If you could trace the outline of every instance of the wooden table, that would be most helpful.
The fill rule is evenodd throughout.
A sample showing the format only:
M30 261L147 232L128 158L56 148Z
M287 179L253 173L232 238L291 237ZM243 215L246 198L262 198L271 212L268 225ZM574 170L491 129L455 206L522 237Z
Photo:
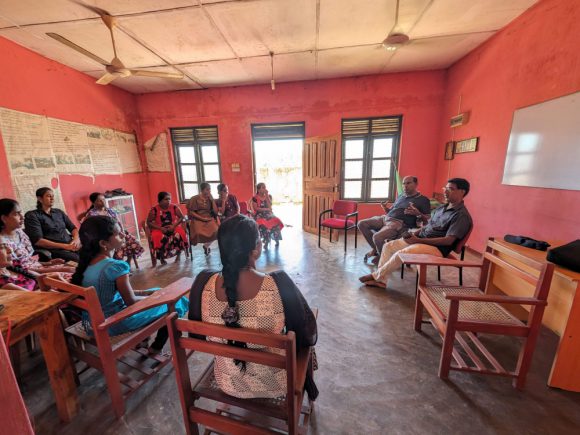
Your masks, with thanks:
M0 303L6 307L0 313L0 329L4 338L7 338L9 319L11 324L10 344L14 344L33 332L38 334L55 398L59 417L65 422L69 422L76 414L78 406L72 362L68 352L58 309L60 305L74 299L75 295L64 293L36 292L0 290Z
M580 392L580 274L556 265L548 298L548 303L543 318L542 323L561 337L553 363L548 383L550 386L572 391ZM535 289L529 284L521 280L517 280L492 264L491 269L489 292L502 293L512 296L530 296ZM538 261L546 261L547 252L535 250L506 242L498 237L495 241L513 251ZM498 252L499 257L538 276L534 270L511 258ZM527 318L527 314L522 306L506 306L512 313L521 318ZM564 242L548 241L553 247L560 246Z

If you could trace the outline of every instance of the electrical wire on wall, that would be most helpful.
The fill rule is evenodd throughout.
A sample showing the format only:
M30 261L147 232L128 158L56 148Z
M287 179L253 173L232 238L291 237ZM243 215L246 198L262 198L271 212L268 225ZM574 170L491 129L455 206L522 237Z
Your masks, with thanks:
M274 70L274 54L272 51L268 54L270 54L271 60L271 88L273 92L275 89Z

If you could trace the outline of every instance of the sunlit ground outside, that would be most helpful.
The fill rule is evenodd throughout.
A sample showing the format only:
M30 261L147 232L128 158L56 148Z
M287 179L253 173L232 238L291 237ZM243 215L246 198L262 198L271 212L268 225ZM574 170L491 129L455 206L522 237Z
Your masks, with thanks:
M254 141L254 151L256 168L257 182L264 182L273 198L273 211L285 224L299 229L302 225L302 161L303 139L286 139L284 140L266 140Z

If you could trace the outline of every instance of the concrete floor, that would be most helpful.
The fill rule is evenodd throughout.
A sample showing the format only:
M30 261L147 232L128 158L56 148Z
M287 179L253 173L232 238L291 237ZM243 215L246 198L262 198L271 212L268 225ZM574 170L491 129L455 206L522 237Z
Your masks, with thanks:
M441 381L437 376L441 340L430 326L426 324L423 335L415 332L412 327L415 273L407 273L403 281L394 275L387 290L365 287L356 278L372 269L361 261L367 248L361 236L356 251L351 238L346 256L341 245L323 240L322 249L317 248L315 236L302 233L299 222L283 230L284 239L279 247L265 251L258 262L262 271L284 269L291 275L312 307L319 307L319 339L316 349L320 369L314 374L320 393L309 434L460 434L464 433L481 434L555 434L580 433L580 394L551 389L545 385L558 341L557 336L544 328L541 332L525 392L513 390L509 379L452 372L449 382ZM102 375L92 370L81 376L79 415L67 426L59 423L42 358L38 355L25 361L21 386L38 434L185 434L173 370L168 368L128 400L126 416L115 421ZM182 276L192 276L204 268L221 266L216 243L210 257L206 259L200 246L194 247L194 259L151 269L148 259L141 261L141 269L135 272L132 279L135 288L162 286ZM515 361L518 348L515 340L491 337L492 345L501 352L501 361ZM193 377L201 371L208 357L196 355L189 360ZM457 270L444 270L443 282L457 283ZM475 283L478 276L468 271L465 283Z

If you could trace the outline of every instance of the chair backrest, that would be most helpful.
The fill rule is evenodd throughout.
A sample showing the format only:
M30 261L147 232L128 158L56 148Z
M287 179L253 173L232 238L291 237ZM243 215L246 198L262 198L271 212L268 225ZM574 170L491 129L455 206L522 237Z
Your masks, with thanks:
M180 390L180 397L183 401L191 393L191 386L185 350L190 350L254 363L286 370L287 376L287 414L289 419L299 414L296 401L297 395L296 375L297 371L295 334L291 331L284 335L244 328L230 328L226 326L191 320L179 319L175 314L171 314L168 320L172 350L177 361L175 365L176 373L181 381ZM280 349L284 351L283 355L277 353L269 352L262 348L258 349L243 348L213 341L206 341L205 336L253 344L263 347ZM182 336L185 331L190 336Z
M489 238L484 256L480 285L482 290L491 284L489 275L491 263L509 273L534 286L534 298L543 301L547 300L554 269L554 264L547 262L542 262L531 259L495 242L493 238ZM527 322L528 326L533 322L537 321L541 321L541 316L543 312L543 305L540 310L537 306L532 306Z
M456 244L453 249L453 251L459 254L462 250L466 244L471 234L474 227L473 222L472 224L464 238L460 239Z
M97 330L96 326L104 322L105 318L95 288L91 286L86 288L69 283L60 279L45 275L41 275L38 280L41 291L58 291L72 293L78 297L67 303L88 312L93 330Z
M333 205L332 209L334 215L345 216L348 214L356 212L358 203L356 201L340 200L336 200Z

